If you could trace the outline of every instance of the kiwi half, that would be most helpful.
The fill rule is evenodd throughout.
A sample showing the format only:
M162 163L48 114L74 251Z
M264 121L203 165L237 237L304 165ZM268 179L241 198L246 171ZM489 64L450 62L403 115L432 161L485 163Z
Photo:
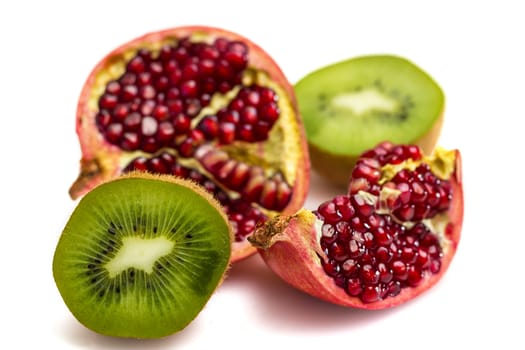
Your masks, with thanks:
M53 272L56 284L65 303L75 317L88 328L99 333L116 337L155 338L166 336L184 328L198 315L222 280L230 259L231 233L227 218L217 202L207 192L188 180L142 173L133 173L103 184L95 188L81 199L67 223L57 245L53 261Z
M310 73L296 83L295 88L300 112L304 121L313 166L318 173L337 184L347 185L351 171L359 155L364 151L372 148L382 141L417 144L427 153L431 152L435 145L441 129L444 106L444 93L433 78L413 63L402 57L391 55L369 55L357 57L327 66Z

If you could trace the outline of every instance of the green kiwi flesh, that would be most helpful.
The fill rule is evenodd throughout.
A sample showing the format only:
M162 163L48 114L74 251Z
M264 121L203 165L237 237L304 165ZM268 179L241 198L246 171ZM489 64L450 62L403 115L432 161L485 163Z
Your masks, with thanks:
M387 140L397 143L417 143L429 152L434 146L440 131L444 106L444 93L433 78L413 63L402 57L391 55L367 55L353 58L323 67L307 75L297 82L295 87L300 113L304 121L306 133L312 157L312 165L323 174L337 176L340 171L345 172L339 182L346 185L356 158L364 151L374 147L380 142Z
M66 305L79 322L95 332L110 336L136 338L157 338L169 335L183 329L198 315L222 280L229 263L231 248L231 233L227 218L217 202L205 191L188 180L181 180L171 177L133 173L95 187L81 199L68 221L58 242L53 261L53 275L59 291Z

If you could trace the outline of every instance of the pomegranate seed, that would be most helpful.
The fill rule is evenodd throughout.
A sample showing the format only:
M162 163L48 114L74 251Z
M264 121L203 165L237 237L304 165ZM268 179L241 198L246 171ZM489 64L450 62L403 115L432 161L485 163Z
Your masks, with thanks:
M122 138L121 146L123 149L131 151L132 150L136 150L139 148L140 144L140 140L138 135L134 132L125 132L123 135L123 140Z
M175 129L175 133L178 135L185 134L190 130L191 123L191 119L187 116L183 114L177 114L175 118L173 120L173 124Z
M199 62L197 71L203 76L209 76L213 74L215 69L215 64L213 60L211 59L203 59Z
M147 162L147 158L143 157L138 157L133 160L124 170L124 172L126 172L134 170L143 171L147 171L148 169Z
M423 275L421 271L413 266L411 266L408 270L408 274L407 281L409 285L413 287L417 286L421 283L423 279Z
M219 133L219 126L217 117L213 115L208 115L201 120L197 126L197 129L201 131L204 135L205 138L209 140L213 139L217 137Z
M218 38L214 41L213 45L219 52L223 52L227 50L229 45L229 41L226 39L222 38Z
M110 81L106 87L105 93L112 95L117 95L120 93L121 89L120 83L117 81Z
M378 286L369 285L365 286L361 294L361 300L365 303L371 303L376 301L380 299L380 292Z
M392 280L393 276L392 272L390 270L385 263L379 263L378 266L379 280L380 282L385 284L390 282Z
M158 127L158 123L156 119L150 116L145 116L147 117L142 118L141 129L142 134L146 136L150 136L154 135L157 131Z
M373 267L373 266L369 264L366 264L361 267L360 276L362 281L366 284L370 285L374 285L378 283L379 281L380 276L380 272Z
M216 74L218 78L223 79L230 79L233 75L233 69L228 61L224 59L220 59L217 63L216 70Z
M135 73L129 72L124 73L119 79L119 81L122 87L124 87L129 85L133 85L136 83L137 79L137 75Z
M159 77L155 79L154 86L154 88L158 91L166 91L166 90L169 86L170 82L168 77L164 76L159 76ZM157 96L158 98L161 96L160 92Z
M105 110L98 112L96 116L96 123L100 131L101 130L102 131L107 128L111 121L111 115Z
M292 195L292 188L283 180L279 181L277 181L277 193L276 204L274 208L274 209L278 211L282 211L289 203L290 199Z
M360 280L357 278L351 278L347 280L347 281L345 289L348 294L352 296L356 296L360 295L363 291Z
M180 99L177 99L173 100L168 100L167 105L170 115L177 115L183 112L183 101Z
M328 275L331 276L336 276L339 272L339 264L334 260L330 260L325 262L322 261L322 264L323 268Z
M140 87L141 86L151 85L153 80L152 79L151 73L147 72L143 72L137 75L137 83Z
M103 94L99 101L99 108L102 109L106 109L110 110L116 107L118 103L118 99L116 95L108 94Z
M125 101L130 101L134 99L138 94L138 90L137 86L133 85L127 85L123 88L122 93L122 99Z
M172 123L165 121L159 124L157 133L158 137L159 140L164 142L171 141L173 138L175 134L175 129Z
M240 113L240 118L242 122L249 124L254 124L258 119L257 109L255 107L251 106L247 106L243 108L243 109Z
M237 132L236 137L237 139L248 142L254 142L253 126L249 124L242 124L241 123L240 128L236 129Z
M186 98L193 98L197 96L198 94L198 88L197 84L195 80L188 80L183 83L182 84L180 89L181 93L182 96Z
M194 117L198 114L201 108L200 100L196 99L187 99L186 101L185 112L187 115L193 118Z
M122 136L123 131L123 127L122 124L118 123L111 123L110 125L109 123L106 133L106 138L112 143L117 143Z
M276 104L277 103L271 102L268 103L263 105L259 107L259 112L262 120L268 121L270 123L274 123L279 117L280 113L279 109Z
M169 117L169 110L167 106L165 105L156 105L153 110L151 114L156 120L160 121L167 120Z
M136 112L135 112L128 114L126 118L124 120L124 126L126 130L135 131L139 129L141 124L142 118L140 114Z
M229 177L227 182L228 188L235 190L240 190L248 179L249 175L250 168L247 164L243 163L237 163L235 167ZM278 190L278 194L281 195ZM281 200L283 199L278 198Z
M127 70L132 72L135 73L139 73L144 72L145 68L146 68L144 60L141 56L136 56L128 63L127 68Z
M156 102L153 100L145 100L141 105L139 109L140 113L144 116L151 115L153 112L156 106Z
M328 201L321 204L318 209L317 212L321 217L325 223L331 224L335 224L337 222L341 219L340 213L339 213L335 204L331 201Z

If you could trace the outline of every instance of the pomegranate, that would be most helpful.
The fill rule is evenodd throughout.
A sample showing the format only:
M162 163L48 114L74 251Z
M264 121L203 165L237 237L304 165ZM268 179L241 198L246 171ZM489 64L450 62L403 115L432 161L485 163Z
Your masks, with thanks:
M259 250L264 260L273 271L292 286L321 299L340 305L368 309L380 309L395 306L410 300L437 283L446 271L454 255L459 242L463 216L463 202L460 151L439 148L430 156L423 155L419 147L412 145L397 145L385 142L361 155L352 173L348 193L336 197L323 203L314 212L303 209L292 215L278 216L259 226L249 239Z
M279 214L290 214L297 211L304 203L309 183L309 160L302 122L298 114L294 92L290 84L274 60L257 45L240 35L218 28L192 26L181 27L150 33L122 45L110 53L96 65L82 89L77 108L76 127L82 154L79 177L70 188L70 196L74 199L84 194L98 184L130 171L137 170L173 175L192 179L214 194L226 210L235 233L235 241L232 247L232 262L253 254L257 250L245 240L259 223Z

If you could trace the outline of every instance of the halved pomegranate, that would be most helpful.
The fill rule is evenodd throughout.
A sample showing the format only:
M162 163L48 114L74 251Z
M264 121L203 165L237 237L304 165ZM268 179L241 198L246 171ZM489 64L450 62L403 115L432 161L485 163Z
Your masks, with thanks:
M419 147L410 145L396 145L386 142L367 152L360 157L352 174L348 193L334 198L321 204L315 212L303 209L294 215L277 217L260 226L249 239L259 250L264 260L273 271L292 286L321 299L337 304L366 309L381 309L401 304L415 297L437 283L447 269L454 255L459 242L463 216L463 202L460 153L456 150L448 151L439 148L431 156L423 156Z
M100 183L132 170L141 170L191 178L212 192L225 208L236 233L232 256L232 262L253 254L255 250L246 240L258 223L279 214L292 214L303 205L307 193L309 178L309 161L302 122L298 114L293 89L274 60L258 46L242 36L222 29L198 26L174 28L148 34L124 44L110 53L97 64L85 83L78 102L76 130L80 141L82 155L80 174L70 189L71 198L76 198Z

